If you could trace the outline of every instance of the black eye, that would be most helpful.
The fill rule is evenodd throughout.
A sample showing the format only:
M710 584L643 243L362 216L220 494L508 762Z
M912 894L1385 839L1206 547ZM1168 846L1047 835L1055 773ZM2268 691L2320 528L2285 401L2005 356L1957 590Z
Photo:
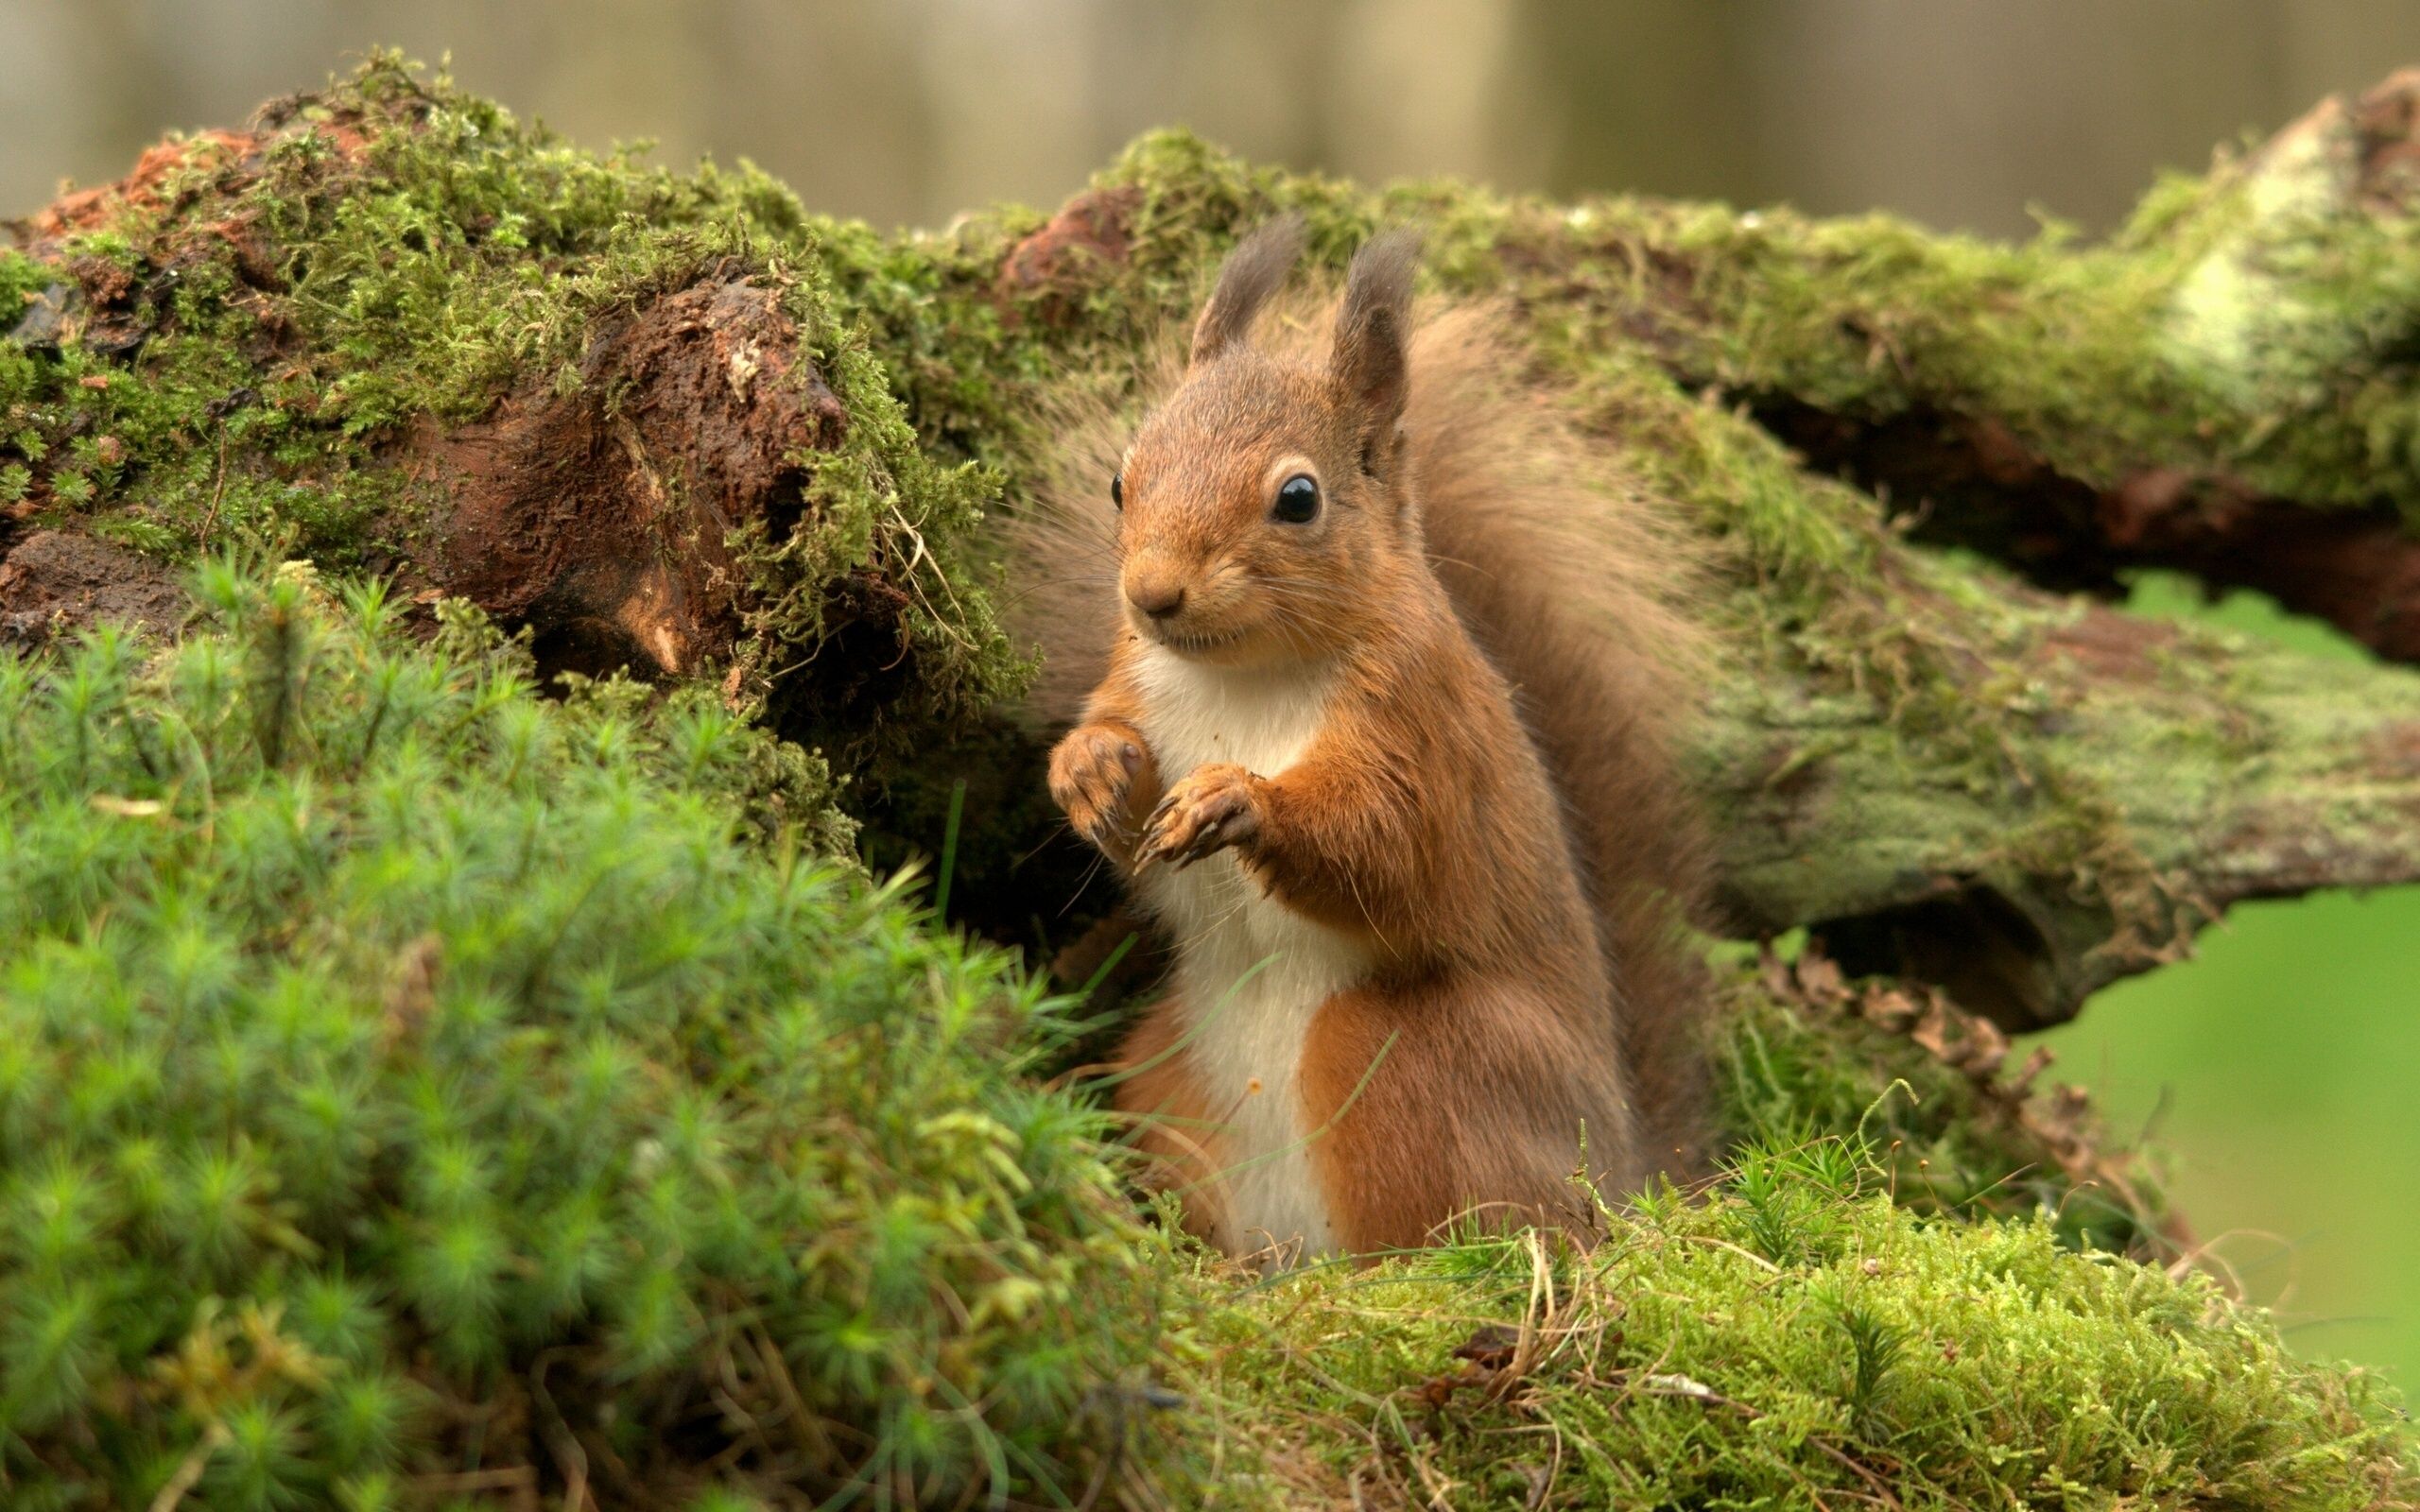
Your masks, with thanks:
M1110 485L1110 494L1115 507L1122 510L1123 501L1122 474L1113 473Z
M1271 513L1273 518L1281 522L1294 524L1308 523L1317 516L1320 507L1320 491L1316 481L1307 474L1295 474L1285 481L1279 488Z

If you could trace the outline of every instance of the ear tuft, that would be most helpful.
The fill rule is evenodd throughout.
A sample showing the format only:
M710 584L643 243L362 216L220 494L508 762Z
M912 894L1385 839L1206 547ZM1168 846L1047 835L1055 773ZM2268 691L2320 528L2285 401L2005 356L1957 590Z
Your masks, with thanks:
M1365 455L1374 458L1389 449L1377 444L1392 433L1403 413L1409 385L1407 348L1412 284L1421 247L1416 233L1400 230L1377 235L1363 245L1353 261L1338 318L1330 377L1362 438Z
M1199 366L1245 337L1265 302L1283 285L1303 251L1305 226L1300 214L1290 214L1260 226L1233 250L1222 266L1211 295L1200 315L1193 334L1190 361Z

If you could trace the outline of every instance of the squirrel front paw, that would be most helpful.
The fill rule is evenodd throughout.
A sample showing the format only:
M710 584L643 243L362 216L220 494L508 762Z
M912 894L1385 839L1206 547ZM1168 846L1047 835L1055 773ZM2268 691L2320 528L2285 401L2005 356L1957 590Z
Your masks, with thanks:
M1129 807L1135 797L1157 788L1156 767L1151 752L1138 731L1120 724L1099 722L1078 727L1057 745L1050 759L1048 780L1050 793L1077 833L1106 852L1120 857L1131 841L1133 817Z
M1146 821L1143 838L1137 851L1137 865L1164 859L1180 869L1226 848L1248 842L1258 834L1261 825L1260 780L1233 763L1200 766L1172 787Z

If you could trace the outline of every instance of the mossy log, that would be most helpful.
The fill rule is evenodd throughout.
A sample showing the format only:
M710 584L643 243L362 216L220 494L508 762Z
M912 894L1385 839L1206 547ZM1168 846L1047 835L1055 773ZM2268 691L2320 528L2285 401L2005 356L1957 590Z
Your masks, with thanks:
M321 94L273 103L251 128L170 140L119 183L68 197L19 226L0 290L21 312L0 358L1 609L23 634L85 604L163 615L154 562L237 543L391 575L422 600L460 593L532 635L543 668L717 677L730 698L824 749L852 783L856 815L925 841L935 770L980 769L965 883L975 910L1049 826L1011 719L1026 667L994 619L984 511L1014 503L1050 437L1037 419L1074 387L1115 394L1237 233L1282 208L1308 216L1315 256L1333 264L1382 221L1422 225L1438 292L1497 301L1545 391L1570 406L1708 545L1721 663L1693 763L1720 841L1725 929L1750 936L1810 926L1846 967L1935 981L2010 1028L2061 1021L2096 987L2186 950L2191 930L2237 899L2420 879L2420 677L2390 663L2329 662L2094 604L2129 566L2175 565L2325 614L2392 660L2420 659L2420 222L2410 214L2420 77L2322 108L2265 146L2155 189L2124 231L2091 245L2056 227L2016 247L1930 234L1885 216L1837 222L1619 198L1562 206L1445 184L1363 188L1249 166L1182 134L1147 137L1056 216L1006 208L896 238L814 216L752 169L676 174L578 151L386 60Z

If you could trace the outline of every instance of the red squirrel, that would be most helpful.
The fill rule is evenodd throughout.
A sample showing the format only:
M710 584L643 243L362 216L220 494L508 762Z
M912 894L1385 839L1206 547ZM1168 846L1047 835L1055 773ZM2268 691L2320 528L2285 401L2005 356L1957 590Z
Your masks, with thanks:
M1183 376L1147 416L1105 482L1106 507L1064 497L1025 530L1035 562L1092 566L1027 611L1053 674L1098 677L1049 762L1048 787L1075 831L1103 852L1175 949L1169 980L1123 1044L1115 1100L1196 1232L1230 1254L1292 1259L1420 1246L1465 1215L1489 1224L1585 1222L1584 1174L1609 1199L1696 1160L1703 1110L1698 1040L1705 981L1678 927L1703 889L1688 807L1666 749L1690 637L1668 587L1686 574L1643 503L1588 476L1586 448L1539 402L1512 390L1484 310L1412 323L1416 243L1393 232L1360 249L1328 326L1291 320L1273 342L1254 338L1301 254L1300 222L1279 221L1237 247L1194 324Z

